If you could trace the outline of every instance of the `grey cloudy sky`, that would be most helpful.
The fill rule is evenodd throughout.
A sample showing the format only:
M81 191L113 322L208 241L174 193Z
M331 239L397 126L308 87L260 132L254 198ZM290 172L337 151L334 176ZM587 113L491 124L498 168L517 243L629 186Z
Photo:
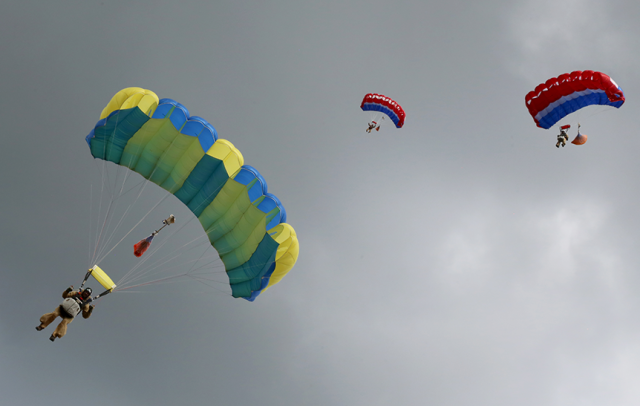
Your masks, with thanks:
M65 405L71 400L101 405L436 405L441 406L638 405L640 362L638 214L637 95L640 90L640 4L633 0L357 1L184 1L178 2L21 1L3 5L0 15L2 147L0 151L2 226L0 250L0 396L7 405ZM89 261L100 172L84 141L109 99L122 87L140 86L184 104L192 114L204 117L242 152L246 163L258 169L285 207L302 245L297 265L281 283L251 303L196 283L158 285L105 297L89 320L74 320L66 337L51 344L47 339L53 327L38 334L34 329L41 314L53 310L68 284L79 285ZM612 75L628 99L620 110L588 111L579 117L589 143L556 150L554 130L537 129L524 104L524 95L549 77L586 68ZM408 117L401 131L387 126L371 136L364 132L368 118L358 107L367 92L385 93L403 105ZM183 222L189 215L167 201L122 243L127 254L112 254L103 266L115 279L136 263L129 249L171 211ZM151 187L133 211L134 224L163 194ZM186 227L187 237L199 233Z

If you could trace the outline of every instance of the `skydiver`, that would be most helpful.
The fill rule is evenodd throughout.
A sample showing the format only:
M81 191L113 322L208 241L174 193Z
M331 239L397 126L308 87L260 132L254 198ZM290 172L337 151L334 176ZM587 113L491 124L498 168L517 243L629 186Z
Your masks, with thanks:
M40 319L40 325L36 326L36 330L41 331L54 321L59 315L62 319L49 339L53 342L57 338L62 338L66 333L68 324L71 323L76 316L81 313L83 318L86 319L90 317L95 306L90 304L94 299L91 297L92 289L88 287L84 289L81 288L74 292L72 285L63 292L62 296L64 300L53 312L44 314Z
M372 121L372 122L368 124L368 127L366 131L367 133L371 133L371 132L375 127L376 131L379 131L380 127L381 126L377 124L376 121ZM376 127L377 125L377 129Z
M557 137L557 141L556 146L558 149L560 145L565 146L569 139L569 137L567 133L567 131L570 127L570 125L565 125L560 127L560 133Z

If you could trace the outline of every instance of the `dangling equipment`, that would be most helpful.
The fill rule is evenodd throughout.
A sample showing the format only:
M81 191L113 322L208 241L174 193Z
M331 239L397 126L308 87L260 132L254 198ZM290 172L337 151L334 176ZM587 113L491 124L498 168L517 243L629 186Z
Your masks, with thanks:
M581 134L580 131L580 125L578 122L578 133L574 140L570 142L573 144L578 145L582 145L586 143L587 141L587 135L585 134Z
M144 254L151 244L154 237L165 227L175 222L175 217L172 213L167 219L163 220L163 226L159 229L155 231L148 237L139 241L139 242L134 245L134 254L136 257L140 257Z

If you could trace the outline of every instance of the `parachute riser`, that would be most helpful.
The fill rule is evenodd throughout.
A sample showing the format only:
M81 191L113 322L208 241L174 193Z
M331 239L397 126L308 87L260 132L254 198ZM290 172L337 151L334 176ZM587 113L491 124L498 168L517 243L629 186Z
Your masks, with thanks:
M92 300L94 300L94 301L100 298L101 297L103 297L112 292L112 290L107 290L103 292L94 297Z
M89 269L84 278L84 279L81 284L79 290L82 290L83 288L83 287L90 276L93 270L93 268L91 269Z

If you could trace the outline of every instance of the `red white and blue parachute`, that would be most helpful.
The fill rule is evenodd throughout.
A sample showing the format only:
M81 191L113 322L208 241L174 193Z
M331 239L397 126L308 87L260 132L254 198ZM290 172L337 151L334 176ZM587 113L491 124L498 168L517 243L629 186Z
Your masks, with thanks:
M532 91L527 94L525 98L526 105L537 126L547 130L564 117L584 107L591 105L606 105L618 108L624 103L625 99L622 89L606 74L589 70L567 73L551 79L539 85Z
M403 126L405 118L405 113L402 107L397 102L386 96L374 93L369 93L365 95L360 107L364 111L376 111L381 112L388 116L394 123L397 128L401 128Z

